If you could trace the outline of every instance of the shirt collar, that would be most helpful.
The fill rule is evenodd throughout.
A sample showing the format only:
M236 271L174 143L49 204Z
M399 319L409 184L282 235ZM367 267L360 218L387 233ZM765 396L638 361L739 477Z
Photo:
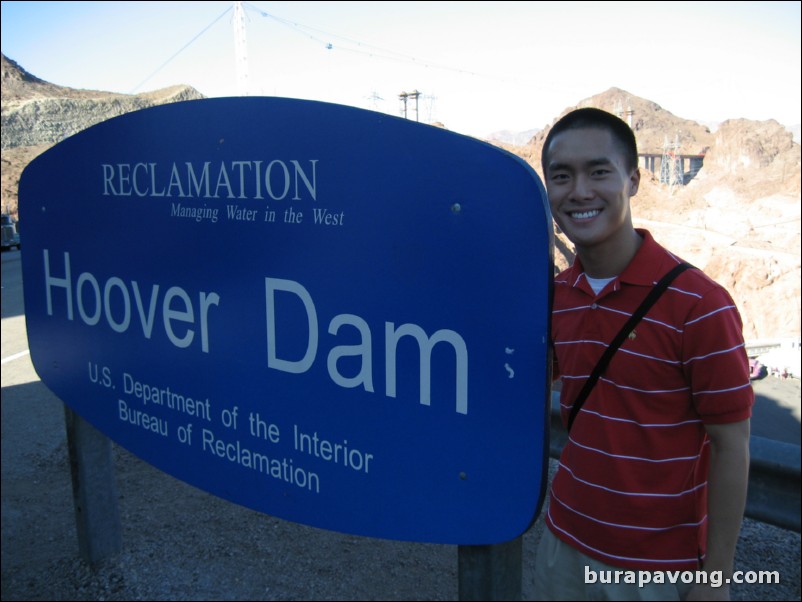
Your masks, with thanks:
M635 229L642 238L641 245L630 263L619 276L619 280L624 283L645 286L651 286L668 270L662 267L666 256L662 248L654 239L649 231L642 229Z
M664 249L656 242L650 232L644 229L635 229L642 238L642 242L634 257L618 278L613 290L618 290L619 282L629 284L645 286L652 286L668 268L663 269L663 264L667 256ZM591 290L585 278L584 269L578 255L567 274L569 283L574 287L581 286L589 291Z

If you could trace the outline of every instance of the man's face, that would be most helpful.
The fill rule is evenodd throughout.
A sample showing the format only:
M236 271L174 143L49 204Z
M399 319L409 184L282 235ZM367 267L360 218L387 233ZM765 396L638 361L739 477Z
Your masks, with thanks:
M639 182L639 172L636 168L632 173L626 168L625 155L609 131L602 129L586 128L569 130L557 135L551 142L545 174L546 185L553 217L560 228L577 247L577 251L587 251L631 235L630 198L637 193Z

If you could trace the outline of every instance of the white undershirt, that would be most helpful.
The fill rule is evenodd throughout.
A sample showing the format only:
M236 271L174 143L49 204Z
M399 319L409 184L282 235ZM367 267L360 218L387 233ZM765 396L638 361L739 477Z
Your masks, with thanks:
M615 279L615 277L605 278L598 279L590 277L586 274L585 276L594 293L598 295L605 286Z

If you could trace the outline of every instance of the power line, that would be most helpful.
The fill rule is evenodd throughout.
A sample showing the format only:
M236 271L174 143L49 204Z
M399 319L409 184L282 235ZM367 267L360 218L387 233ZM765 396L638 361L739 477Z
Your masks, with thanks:
M371 58L376 58L400 62L408 62L422 67L454 72L456 73L512 83L521 84L519 80L500 77L496 75L481 73L438 63L434 61L414 56L389 49L376 46L279 17L266 11L246 1L244 6L253 10L263 17L271 19L291 29L324 47L328 50L339 50L367 56ZM344 43L353 46L336 45L330 40L340 40Z
M525 84L516 78L505 78L497 75L481 73L443 64L427 59L389 49L376 46L333 33L322 30L274 15L249 2L241 2L242 8L256 12L260 17L268 18L323 46L327 50L339 50L363 55L372 58L409 63L422 67L436 69L518 85ZM202 30L131 90L132 95L138 90L204 34L224 16L233 10L233 5L224 11ZM331 40L340 41L336 45Z
M229 7L200 32L195 36L175 53L153 72L132 89L130 93L133 94L143 85L158 73L182 52L199 38L228 12L232 10L232 7Z

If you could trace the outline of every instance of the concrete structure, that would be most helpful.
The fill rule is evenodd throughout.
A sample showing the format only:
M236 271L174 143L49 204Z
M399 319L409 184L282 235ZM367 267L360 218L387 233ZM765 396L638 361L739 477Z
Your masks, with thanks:
M682 185L685 185L697 175L703 165L705 154L673 154L672 157L677 163L677 172L681 175ZM639 166L650 171L653 174L661 174L664 172L663 167L663 163L665 155L662 153L639 153Z

